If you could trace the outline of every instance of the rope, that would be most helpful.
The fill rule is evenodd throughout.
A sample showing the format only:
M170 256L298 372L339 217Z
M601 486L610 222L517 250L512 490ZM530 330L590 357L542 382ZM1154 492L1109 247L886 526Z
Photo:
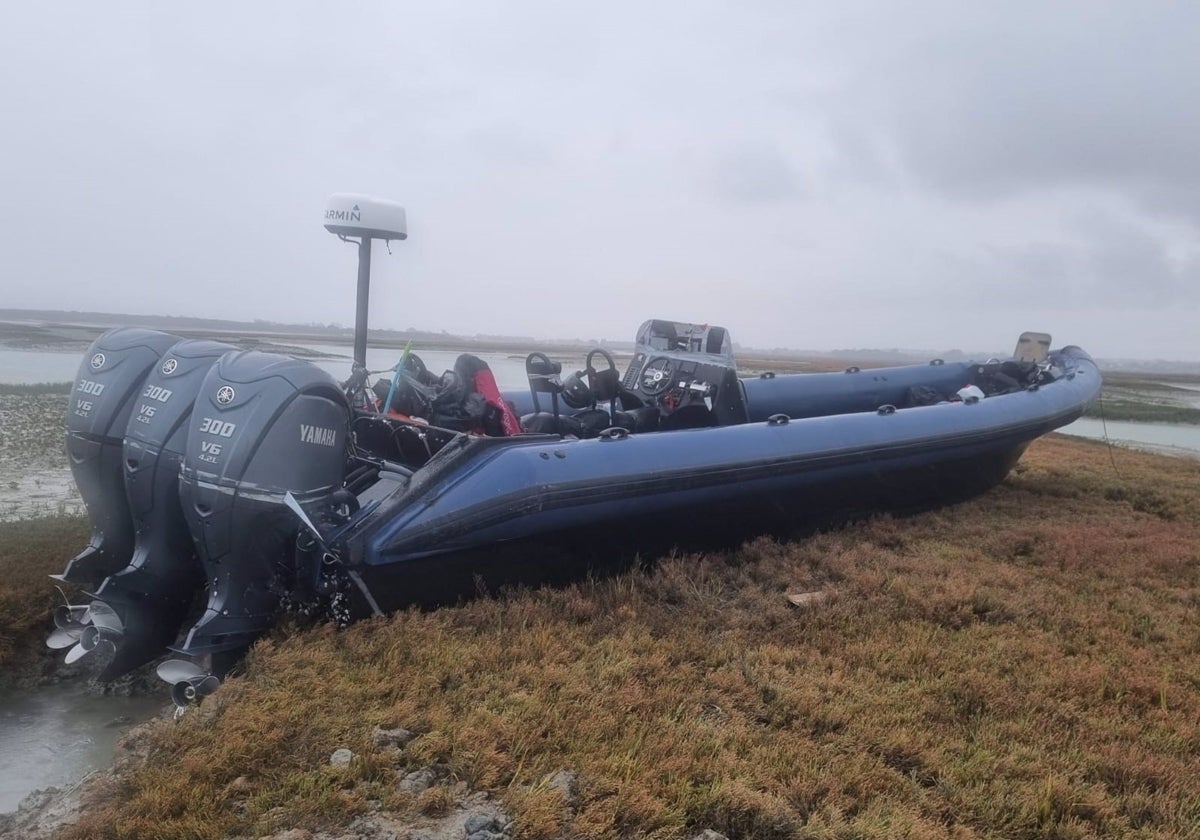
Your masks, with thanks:
M1115 461L1115 457L1113 451L1113 446L1108 435L1103 404L1103 388L1101 390L1098 401L1102 423L1103 436L1108 449L1108 453L1110 457L1110 461L1115 473L1118 477L1123 479Z

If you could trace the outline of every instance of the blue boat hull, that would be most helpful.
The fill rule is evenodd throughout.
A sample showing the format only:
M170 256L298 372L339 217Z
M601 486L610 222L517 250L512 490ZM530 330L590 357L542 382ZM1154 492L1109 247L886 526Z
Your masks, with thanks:
M199 585L205 588L203 612L172 650L210 662L208 671L186 662L163 665L179 696L201 695L285 610L342 623L414 604L435 604L506 584L560 582L680 548L728 546L762 533L793 533L878 512L924 508L981 493L1003 479L1033 439L1075 420L1100 393L1101 375L1088 355L1072 346L1035 360L921 365L738 380L726 330L648 320L624 376L603 350L591 350L585 362L586 382L538 352L526 358L530 392L500 393L482 361L465 355L435 390L426 414L395 416L389 388L386 413L309 363L281 356L178 341L173 336L116 331L97 339L73 392L73 438L92 446L101 428L107 450L124 451L128 474L110 457L79 460L80 487L126 486L112 505L104 493L89 502L94 521L117 521L139 536L133 566L105 577L89 605L63 605L47 643L74 661L95 649L112 649L105 679L145 661L172 640ZM428 378L406 376L403 406L420 408ZM123 450L110 430L124 424Z
M380 610L447 596L477 584L553 578L557 573L576 574L580 565L681 545L726 543L758 533L801 528L864 514L943 503L982 492L1002 480L1032 440L1079 417L1100 390L1100 375L1088 355L1069 347L1055 359L1066 373L1052 384L969 403L955 402L898 410L880 401L924 380L958 384L967 374L966 366L910 367L846 374L805 375L744 382L752 421L741 425L584 440L544 436L458 439L411 478L376 496L378 507L348 538L351 563ZM828 411L830 404L853 412L767 422L764 413L802 415L806 409Z

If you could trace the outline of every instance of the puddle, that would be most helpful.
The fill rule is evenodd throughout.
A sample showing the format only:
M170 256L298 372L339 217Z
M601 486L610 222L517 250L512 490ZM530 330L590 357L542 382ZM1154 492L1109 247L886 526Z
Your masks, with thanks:
M83 515L86 511L68 466L42 468L35 472L17 472L0 468L0 522L52 515Z
M15 811L21 800L32 791L52 786L70 786L92 771L111 766L115 744L128 729L159 714L165 708L162 696L107 696L90 693L85 683L68 683L0 693L0 813Z

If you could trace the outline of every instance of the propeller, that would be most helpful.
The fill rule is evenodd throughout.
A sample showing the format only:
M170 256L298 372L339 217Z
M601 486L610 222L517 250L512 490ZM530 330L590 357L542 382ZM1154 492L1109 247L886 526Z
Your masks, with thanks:
M46 640L46 645L53 650L64 649L76 644L80 639L84 631L91 624L91 610L90 605L72 605L59 587L59 592L63 597L64 603L56 608L53 614L55 628Z
M46 638L46 643L47 647L53 650L59 650L67 648L77 643L82 633L82 628L77 632L61 628L57 628Z
M102 601L93 601L86 609L84 617L90 620L89 624L78 623L64 627L60 624L58 629L46 640L49 647L66 647L68 644L60 644L67 638L73 636L78 640L70 649L64 659L67 664L74 663L103 644L110 647L115 651L116 645L124 635L123 623L113 608ZM79 608L68 605L67 610L71 611ZM56 610L56 625L60 616Z
M55 608L54 621L57 628L67 629L79 625L85 625L91 621L88 617L89 605L73 605L68 603Z
M182 708L195 704L205 697L215 692L221 683L219 678L205 671L194 663L186 660L172 659L161 663L156 670L159 678L172 685L171 696L177 707Z

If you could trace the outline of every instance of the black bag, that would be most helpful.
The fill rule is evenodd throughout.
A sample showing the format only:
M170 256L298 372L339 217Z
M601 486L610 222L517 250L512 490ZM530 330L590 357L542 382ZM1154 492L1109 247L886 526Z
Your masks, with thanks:
M900 407L904 408L935 405L944 401L944 397L937 391L931 387L920 385L910 386Z
M384 407L383 411L393 411L406 415L428 419L431 414L431 405L433 396L430 389L422 385L415 379L402 372L397 379L390 406ZM382 405L392 387L391 380L379 379L372 388Z

